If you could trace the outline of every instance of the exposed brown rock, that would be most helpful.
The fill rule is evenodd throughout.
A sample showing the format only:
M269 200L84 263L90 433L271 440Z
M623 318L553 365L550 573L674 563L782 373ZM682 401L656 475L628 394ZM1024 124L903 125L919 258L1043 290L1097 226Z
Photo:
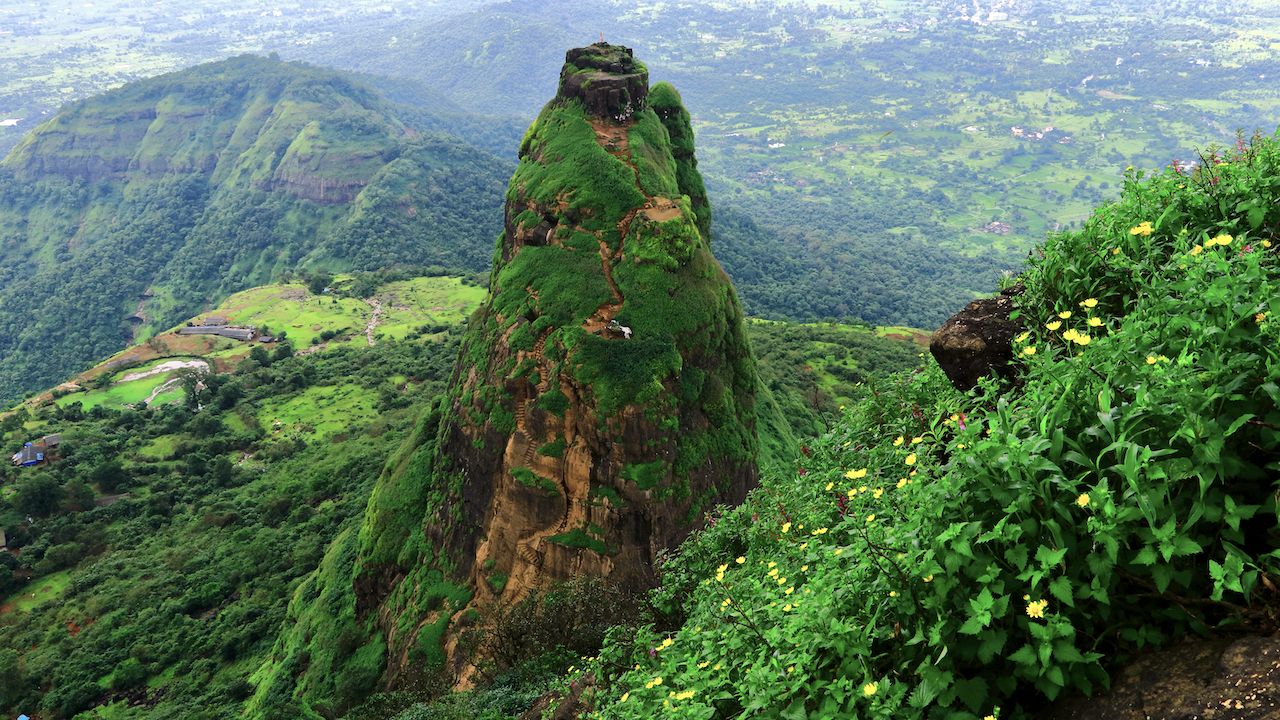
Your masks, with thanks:
M1234 641L1218 639L1192 641L1145 655L1135 660L1115 678L1112 691L1096 698L1073 698L1063 701L1042 717L1051 720L1280 720L1280 636L1262 637L1253 636Z
M632 49L601 42L587 47L569 50L566 54L566 65L562 70L558 95L562 98L579 98L590 115L623 123L645 108L648 91L648 73L644 66L634 61Z
M995 298L975 300L945 322L933 335L930 341L930 352L956 387L962 390L972 389L981 378L993 374L1010 378L1014 372L1012 346L1013 338L1023 330L1022 322L1009 318L1015 306L1011 297L1022 294L1022 286L1013 286Z

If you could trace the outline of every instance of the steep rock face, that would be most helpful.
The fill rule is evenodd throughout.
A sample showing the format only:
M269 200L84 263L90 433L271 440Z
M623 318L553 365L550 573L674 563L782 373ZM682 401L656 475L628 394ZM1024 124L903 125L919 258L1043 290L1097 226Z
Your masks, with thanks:
M582 85L565 84L528 130L506 198L505 230L496 250L489 297L471 324L439 422L428 421L375 491L362 534L363 550L355 581L358 617L373 618L388 639L388 680L393 683L411 663L412 652L431 657L421 638L440 642L439 624L464 625L469 610L510 605L554 581L588 573L637 590L653 585L654 556L681 541L716 503L738 503L757 479L756 371L743 329L741 309L729 280L713 257L704 230L710 216L692 152L692 133L675 89L660 85L665 119L644 103L648 93L629 84L646 75L621 61L592 70L605 75L586 88L625 86L629 112L579 94ZM444 636L451 669L465 679L473 657L452 631ZM471 601L444 609L431 599L444 577L466 590ZM625 48L594 46L568 53L567 70L576 57L631 57Z
M645 108L648 91L648 72L644 65L635 60L631 49L602 43L568 51L565 64L561 72L558 97L565 99L578 99L591 117L618 122L627 122Z

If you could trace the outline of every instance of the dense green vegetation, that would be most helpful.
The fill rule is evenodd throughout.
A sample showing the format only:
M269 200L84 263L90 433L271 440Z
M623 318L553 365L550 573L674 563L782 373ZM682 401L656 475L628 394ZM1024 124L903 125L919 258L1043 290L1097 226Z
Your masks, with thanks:
M297 268L371 271L395 266L438 267L460 273L486 270L507 164L448 136L415 132L400 121L390 105L344 75L261 58L242 57L140 82L71 106L30 134L0 165L0 401L48 385L98 359L168 327L233 292L264 283Z
M1097 692L1126 654L1194 632L1266 631L1274 604L1264 578L1275 573L1280 357L1274 314L1280 310L1274 234L1280 222L1273 179L1280 168L1280 138L1265 138L1223 154L1193 173L1129 174L1121 201L1098 209L1082 230L1053 236L1021 277L1026 289L1017 310L1029 330L1014 342L1023 368L1015 384L988 382L967 395L954 390L935 365L882 383L818 440L796 471L769 478L744 506L727 510L665 566L656 622L610 644L590 667L609 688L599 718L736 717L768 710L780 717L1027 717L1062 694Z
M188 383L186 403L143 410L53 405L9 415L0 427L5 448L56 430L65 438L57 460L41 468L0 470L13 484L0 505L0 523L19 555L1 555L0 646L4 647L0 707L59 718L98 706L88 717L234 718L253 689L250 676L281 626L289 598L312 568L326 568L325 549L343 528L354 528L378 473L411 424L421 402L442 388L452 363L457 337L430 335L365 347L344 347L301 357L278 352L266 366L247 359L238 374L203 376L203 390ZM313 415L279 419L263 410L321 390L347 388L359 392L370 404L344 409L340 426L317 434L322 406Z

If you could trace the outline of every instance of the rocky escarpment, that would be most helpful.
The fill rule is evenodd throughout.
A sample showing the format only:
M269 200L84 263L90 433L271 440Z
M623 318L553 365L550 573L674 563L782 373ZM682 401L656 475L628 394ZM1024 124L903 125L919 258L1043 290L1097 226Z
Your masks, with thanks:
M635 60L630 48L599 43L588 47L569 50L560 76L559 99L577 99L591 116L621 123L631 120L635 114L645 109L649 88L647 67Z
M364 546L355 582L359 617L374 619L386 637L390 684L412 668L414 653L447 657L447 668L464 682L478 653L457 629L492 607L508 607L555 581L588 574L636 591L653 585L657 553L680 542L716 503L737 503L757 481L756 374L733 287L713 256L703 229L710 218L692 152L692 131L674 88L643 86L648 74L625 47L596 45L569 52L559 94L546 106L526 136L505 202L505 229L497 249L489 297L470 325L447 401L376 490L365 525ZM442 607L430 598L443 577L465 591L470 601ZM662 99L661 117L646 101L653 95ZM445 651L420 646L424 635ZM672 149L676 137L686 144L680 153Z

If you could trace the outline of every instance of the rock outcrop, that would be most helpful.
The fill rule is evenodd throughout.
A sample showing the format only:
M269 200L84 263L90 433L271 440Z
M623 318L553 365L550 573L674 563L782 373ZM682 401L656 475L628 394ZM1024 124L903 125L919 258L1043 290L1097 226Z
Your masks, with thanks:
M1015 305L1012 298L1022 293L1020 285L1004 291L995 298L975 300L945 322L930 338L930 352L957 389L968 390L976 386L980 378L993 375L1011 379L1015 370L1011 342L1023 329L1022 323L1010 317Z
M413 668L412 654L441 656L440 647L423 647L423 638L442 647L448 670L465 684L480 648L471 646L459 629L491 608L507 607L559 580L589 574L635 592L653 586L656 555L682 541L716 503L739 503L757 480L756 372L743 327L742 311L730 282L712 255L705 231L710 212L693 155L692 132L678 94L667 84L652 89L662 102L661 116L648 105L647 72L624 47L597 45L569 52L558 96L546 106L526 136L506 198L504 232L498 244L489 295L469 327L447 399L376 488L365 524L355 586L358 617L376 621L386 640L389 685ZM441 583L453 584L469 601L440 604Z
M567 51L565 64L561 72L558 97L565 99L578 99L591 117L619 122L629 121L645 107L649 88L647 67L634 60L632 49L603 42Z

